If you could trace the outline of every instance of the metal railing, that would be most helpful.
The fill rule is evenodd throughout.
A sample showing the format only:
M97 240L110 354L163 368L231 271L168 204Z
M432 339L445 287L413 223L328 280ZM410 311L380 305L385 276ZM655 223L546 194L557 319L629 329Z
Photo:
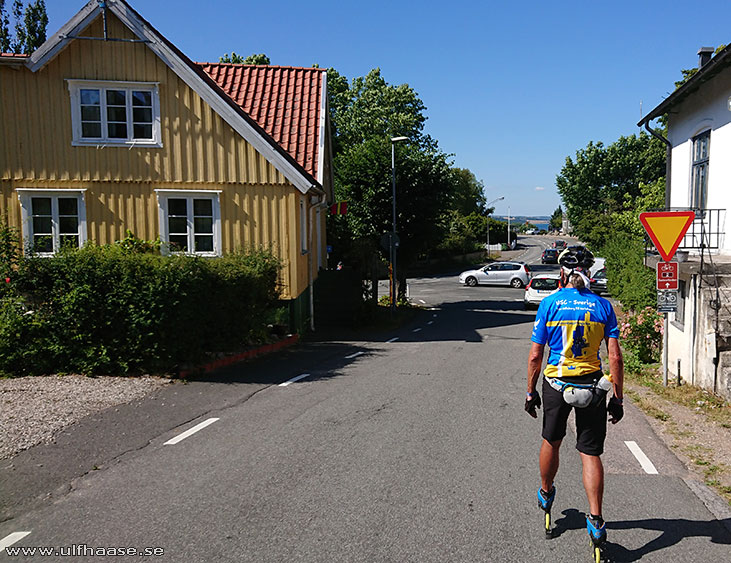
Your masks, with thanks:
M666 209L659 209L654 211L695 211L695 218L680 244L678 249L691 250L705 250L720 249L723 242L725 223L726 209L694 209L686 207L673 207ZM653 245L646 236L646 244L649 250Z

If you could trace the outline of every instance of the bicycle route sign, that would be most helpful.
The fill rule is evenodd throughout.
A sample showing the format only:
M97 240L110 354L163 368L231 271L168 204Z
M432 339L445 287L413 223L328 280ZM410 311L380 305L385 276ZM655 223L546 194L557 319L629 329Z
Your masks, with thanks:
M656 284L657 290L678 290L678 262L658 262L657 267L657 277Z
M678 294L677 290L657 290L657 308L658 312L677 312L678 302Z

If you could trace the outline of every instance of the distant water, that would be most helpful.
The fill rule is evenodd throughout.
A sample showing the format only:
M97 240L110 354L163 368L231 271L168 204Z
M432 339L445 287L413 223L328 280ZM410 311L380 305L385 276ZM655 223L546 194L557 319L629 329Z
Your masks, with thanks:
M548 227L549 223L547 222L542 222L530 221L531 224L535 225L537 229L542 230L548 230Z

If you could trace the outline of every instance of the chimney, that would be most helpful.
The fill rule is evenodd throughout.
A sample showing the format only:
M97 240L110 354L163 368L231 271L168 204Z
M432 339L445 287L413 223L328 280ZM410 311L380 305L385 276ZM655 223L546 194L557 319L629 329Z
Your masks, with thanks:
M708 63L711 59L713 55L715 49L712 47L701 47L697 53L699 57L698 68L699 70Z

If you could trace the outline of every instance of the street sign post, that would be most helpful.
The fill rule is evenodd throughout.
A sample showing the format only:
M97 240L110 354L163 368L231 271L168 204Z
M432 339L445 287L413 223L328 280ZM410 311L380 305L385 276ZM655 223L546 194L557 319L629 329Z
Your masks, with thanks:
M657 280L656 284L657 290L678 290L678 262L658 262L657 267Z

